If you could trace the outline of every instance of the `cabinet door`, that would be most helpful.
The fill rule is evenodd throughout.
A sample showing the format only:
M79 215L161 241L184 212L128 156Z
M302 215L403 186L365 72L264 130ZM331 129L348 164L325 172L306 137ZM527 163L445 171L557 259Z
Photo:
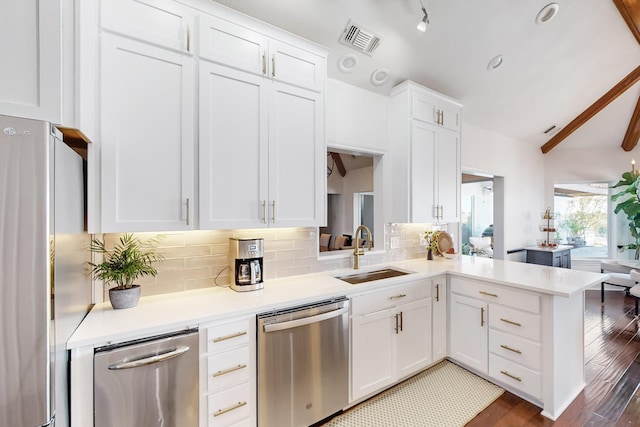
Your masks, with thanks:
M437 113L436 101L434 97L426 94L412 91L410 95L411 99L411 117L420 121L436 125L438 120Z
M562 267L565 268L571 269L571 250L569 249L567 250L562 252Z
M447 286L446 277L442 276L432 280L432 346L433 361L437 361L443 359L447 356L447 335L448 331L447 324Z
M436 211L435 186L435 173L434 169L436 160L435 155L437 132L438 128L434 125L427 124L413 119L411 124L410 161L410 217L408 222L437 222Z
M199 118L199 195L200 229L253 228L266 227L268 195L268 95L265 85L270 83L262 77L203 61L200 63Z
M270 40L269 45L269 76L276 81L287 83L318 92L324 92L325 84L326 67L324 58L294 46L274 40Z
M455 360L471 368L483 373L487 373L488 367L488 322L487 303L474 299L465 297L455 294L451 294L450 307L450 319L451 323L450 334L450 339L451 357Z
M459 222L461 175L459 165L459 150L460 146L458 133L441 127L437 132L436 137L437 144L436 149L437 158L435 167L437 171L437 192L436 190L437 203L440 207L440 221L447 222Z
M100 147L102 159L101 183L102 189L102 232L183 230L193 228L190 205L193 201L194 121L194 61L187 56L110 34L102 34L101 57L101 120Z
M443 103L437 107L440 113L440 125L445 128L451 130L458 131L460 126L460 108L454 105Z
M194 27L194 18L189 9L180 5L174 1L168 0L101 0L101 27L105 29L168 48L185 52L191 52Z
M351 402L379 390L395 381L394 370L394 355L395 329L393 311L388 309L352 318L352 355L351 366L352 384L351 388L352 392Z
M262 76L266 76L268 71L268 38L265 36L247 28L213 16L201 15L199 19L199 54L201 58Z
M3 60L0 69L0 114L50 121L57 123L62 122L60 101L62 96L61 79L61 6L59 0L40 1L4 0L0 4L0 14L3 18L0 27L0 55Z
M275 83L269 105L269 220L270 226L288 227L307 226L318 226L324 217L324 201L326 197L324 188L326 147L324 141L324 96L320 94L286 85Z
M397 379L402 378L414 373L430 364L432 360L431 329L432 305L431 298L424 299L401 305L397 307L395 316L397 316L398 328L399 329L396 333L396 341Z

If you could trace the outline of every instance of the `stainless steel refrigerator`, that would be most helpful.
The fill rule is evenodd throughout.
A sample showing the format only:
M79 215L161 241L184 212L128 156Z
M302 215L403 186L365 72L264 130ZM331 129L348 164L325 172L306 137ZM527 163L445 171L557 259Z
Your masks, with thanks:
M89 236L85 231L83 158L62 141L62 132L50 123L0 115L0 426L24 427L49 426L66 427L69 423L68 354L65 343L91 307L92 296L91 283L87 271Z

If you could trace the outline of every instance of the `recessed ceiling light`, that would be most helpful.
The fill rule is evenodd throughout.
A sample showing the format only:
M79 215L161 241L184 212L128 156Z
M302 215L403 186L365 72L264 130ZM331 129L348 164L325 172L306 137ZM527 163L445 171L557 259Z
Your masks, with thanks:
M342 72L349 73L356 67L358 66L359 62L359 58L354 54L344 54L338 61L338 67Z
M497 55L490 60L487 66L488 71L489 70L494 70L500 67L503 63L503 56L501 55Z
M537 15L535 20L536 24L543 24L548 22L555 17L559 9L559 4L555 3L550 3L542 8Z
M379 86L385 83L387 80L389 76L389 70L385 68L381 68L374 71L371 76L371 83L374 85Z

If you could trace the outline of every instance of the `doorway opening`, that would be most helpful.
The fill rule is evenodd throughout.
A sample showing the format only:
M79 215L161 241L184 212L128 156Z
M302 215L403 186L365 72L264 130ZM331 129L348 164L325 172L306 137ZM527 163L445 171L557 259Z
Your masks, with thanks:
M504 242L504 202L503 198L504 178L477 172L464 172L462 176L461 207L461 227L460 231L461 249L463 254L473 255L501 259L505 259Z

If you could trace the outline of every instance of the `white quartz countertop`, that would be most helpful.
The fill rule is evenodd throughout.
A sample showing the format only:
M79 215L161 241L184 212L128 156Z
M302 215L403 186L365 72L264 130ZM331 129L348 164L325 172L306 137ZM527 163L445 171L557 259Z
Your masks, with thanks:
M590 287L606 278L604 274L557 268L525 263L495 260L481 257L462 256L452 260L438 258L434 260L416 259L370 266L358 270L344 269L264 281L264 289L250 292L237 292L225 287L216 287L183 292L143 297L135 308L113 311L109 302L95 305L66 344L68 349L90 346L100 346L178 330L217 320L298 305L344 295L348 297L412 280L447 274L487 281L512 287L560 297L569 297ZM354 285L333 277L380 269L384 267L394 267L414 274Z

